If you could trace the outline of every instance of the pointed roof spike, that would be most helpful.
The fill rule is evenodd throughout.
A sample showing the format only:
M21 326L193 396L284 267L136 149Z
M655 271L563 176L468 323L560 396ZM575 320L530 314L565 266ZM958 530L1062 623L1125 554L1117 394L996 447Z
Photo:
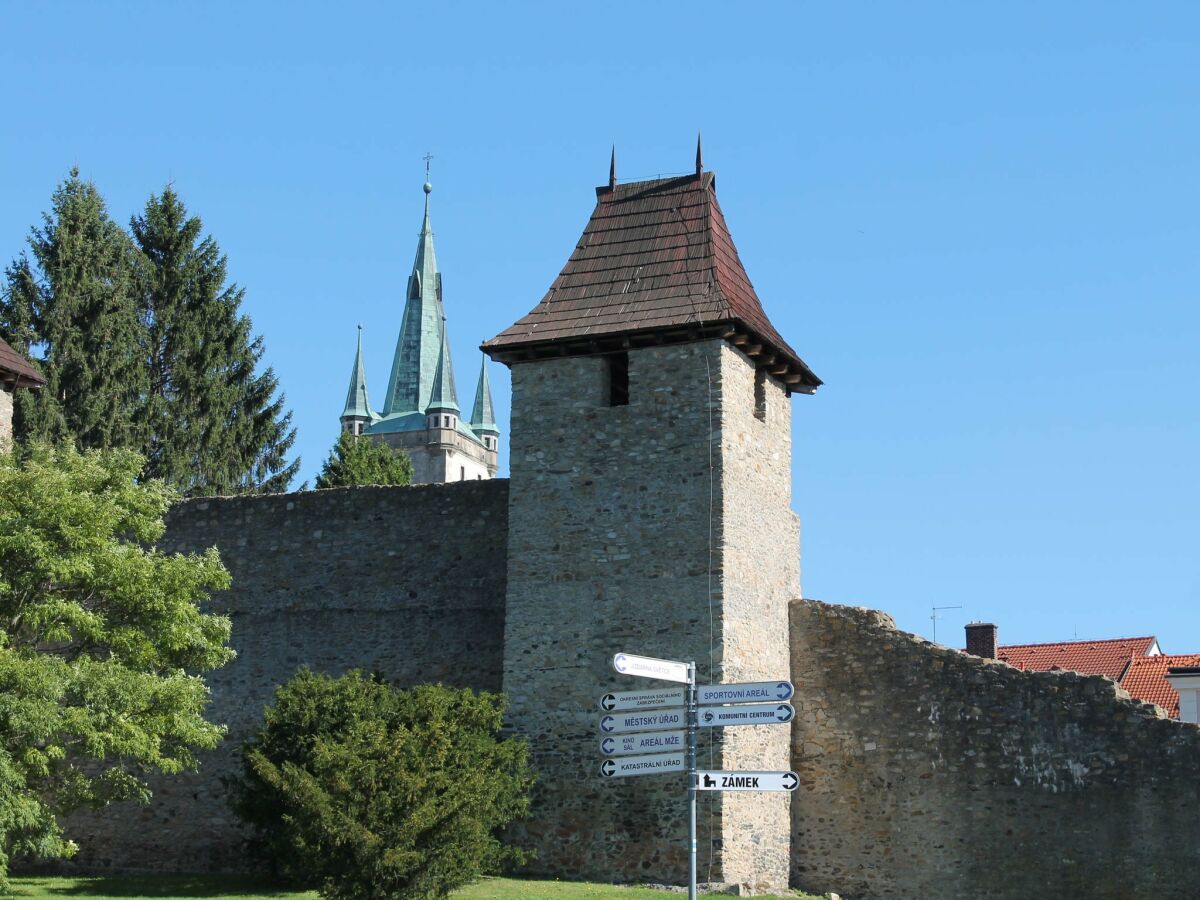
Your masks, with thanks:
M377 417L370 409L363 361L362 344L362 324L358 328L357 348L347 398L341 418L362 418L373 420Z
M441 347L443 310L441 276L438 271L429 211L429 196L433 187L427 181L423 187L425 194L425 209L417 247L405 297L405 302L382 414L387 417L403 414L423 414L430 395Z
M483 356L471 418L469 423L475 432L481 432L485 431L499 433L495 422L494 411L487 368L487 354L480 354Z
M609 189L611 190L615 188L617 180L616 169L615 146L615 142L612 146L612 151L610 160L609 183Z
M702 174L703 168L703 161L701 139L701 134L698 130L696 153L696 175L698 176Z
M449 410L457 413L460 408L457 401L453 370L448 343L448 335L443 315L441 322L441 331L442 335L441 346L434 375L430 400L425 410L426 414L435 410Z

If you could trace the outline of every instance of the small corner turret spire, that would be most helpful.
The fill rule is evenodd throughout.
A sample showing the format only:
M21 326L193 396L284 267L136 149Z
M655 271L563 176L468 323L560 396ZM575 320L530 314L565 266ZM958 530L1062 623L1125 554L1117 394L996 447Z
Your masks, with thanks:
M370 409L366 383L362 349L362 324L358 326L357 348L345 405L340 419L343 429L357 435L378 416Z
M697 176L701 175L703 170L703 161L701 139L701 133L698 131L695 163Z
M613 143L610 161L609 181L608 184L610 190L615 188L617 179L616 172L615 145Z

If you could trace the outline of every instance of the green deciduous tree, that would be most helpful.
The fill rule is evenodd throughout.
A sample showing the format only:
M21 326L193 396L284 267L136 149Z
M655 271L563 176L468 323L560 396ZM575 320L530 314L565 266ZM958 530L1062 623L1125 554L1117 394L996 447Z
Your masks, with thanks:
M227 282L227 261L213 237L202 234L202 220L190 215L170 185L159 196L151 196L142 215L131 220L131 230L140 254L136 280L139 310L145 329L148 387L145 405L147 472L190 495L285 491L300 463L286 458L296 436L273 370L256 371L265 349L261 338L252 334L250 319L239 311L245 290Z
M126 233L110 218L98 190L74 169L56 190L42 225L31 230L28 255L23 254L7 269L4 301L0 306L0 331L22 352L37 344L42 352L41 366L48 382L43 390L17 395L14 424L20 438L58 441L69 437L81 447L139 447L143 433L138 411L148 382L142 355L142 333L132 292L135 251Z
M267 710L265 725L245 749L245 772L237 808L257 830L266 854L284 874L334 900L431 900L525 855L499 842L497 830L528 812L530 783L525 742L498 739L504 704L500 696L426 685L403 692L355 670L337 679L301 670L291 682L276 691L275 706Z
M195 765L194 750L215 747L223 730L202 717L209 695L200 675L229 661L229 619L200 610L211 591L227 587L230 580L214 549L203 555L167 555L152 548L164 530L163 517L175 494L158 482L136 483L144 460L131 450L80 451L32 445L22 455L0 454L0 882L13 855L49 857L69 855L74 849L55 817L76 808L149 797L143 774L151 770L174 773Z
M343 431L316 479L316 488L376 485L406 485L411 483L413 475L412 460L405 451L372 441L369 437L353 435Z

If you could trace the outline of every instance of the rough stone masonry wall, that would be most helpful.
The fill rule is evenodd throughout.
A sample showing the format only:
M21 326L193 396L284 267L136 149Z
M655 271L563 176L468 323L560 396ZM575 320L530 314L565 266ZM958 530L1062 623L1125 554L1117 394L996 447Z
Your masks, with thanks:
M12 437L13 394L4 385L0 385L0 448L6 447L11 443Z
M504 686L509 696L509 726L531 739L533 762L539 775L533 819L516 834L539 850L535 871L562 876L623 880L682 881L686 874L686 778L681 774L603 780L599 774L598 698L606 691L646 689L663 683L618 676L609 663L615 651L697 661L701 682L780 677L786 665L786 602L798 592L798 530L789 506L789 402L779 386L769 388L767 420L755 419L753 368L742 354L720 340L629 351L629 405L609 406L606 360L594 356L513 365L513 413ZM711 793L700 801L700 879L782 885L787 879L788 806L786 796L759 796L756 803ZM757 726L729 735L702 733L701 763L712 767L787 768L787 728Z
M802 781L793 799L793 884L811 890L836 890L849 898L1087 898L1093 900L1196 897L1200 859L1196 825L1200 802L1200 727L1168 720L1153 706L1132 700L1109 679L1066 673L1031 673L933 644L895 629L889 616L868 610L799 601L792 604L792 669L798 715L793 731L793 764Z
M215 597L212 608L231 615L237 660L206 677L212 691L211 719L228 724L229 735L217 751L205 755L198 774L156 779L150 806L121 805L96 816L78 815L68 822L68 833L81 847L71 866L81 871L134 870L193 871L245 870L242 836L220 779L241 771L237 749L259 724L276 686L289 679L300 666L335 674L356 666L375 671L402 685L431 682L496 691L501 685L507 498L508 481L494 480L442 485L337 489L270 496L191 500L172 509L161 549L188 553L216 545L232 576L233 589Z

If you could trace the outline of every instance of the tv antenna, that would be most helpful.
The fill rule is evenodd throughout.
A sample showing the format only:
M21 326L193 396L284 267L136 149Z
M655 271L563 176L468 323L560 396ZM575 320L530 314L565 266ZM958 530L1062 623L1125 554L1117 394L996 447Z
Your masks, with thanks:
M954 605L952 606L935 606L931 607L932 613L930 618L931 618L933 624L932 635L932 642L936 643L936 627L938 618L938 614L940 611L953 609L963 609L962 605Z

